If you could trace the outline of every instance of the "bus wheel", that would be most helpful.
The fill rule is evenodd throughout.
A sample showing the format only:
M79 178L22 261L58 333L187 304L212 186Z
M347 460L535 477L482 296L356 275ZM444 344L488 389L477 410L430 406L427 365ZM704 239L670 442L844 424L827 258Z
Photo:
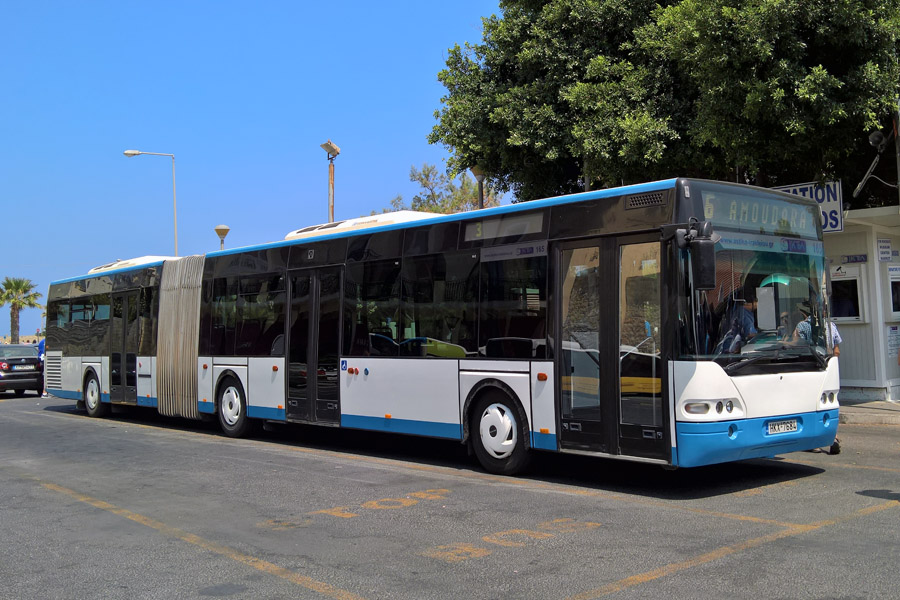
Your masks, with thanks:
M85 379L83 390L83 404L89 417L102 417L108 414L110 406L101 402L101 397L99 384L95 374L91 373Z
M498 393L490 393L478 400L472 412L470 439L479 462L488 471L496 474L511 475L522 471L531 459L526 443L526 431L523 423L519 423L519 417L514 404L506 395Z
M246 399L240 382L232 376L225 377L220 385L217 401L219 423L224 434L229 437L241 437L249 433L251 428L251 421L247 415L247 408Z

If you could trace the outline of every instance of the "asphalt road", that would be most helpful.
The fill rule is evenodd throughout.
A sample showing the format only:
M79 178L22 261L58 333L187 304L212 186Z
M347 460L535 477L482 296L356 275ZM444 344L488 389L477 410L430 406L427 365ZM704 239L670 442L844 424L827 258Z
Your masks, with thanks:
M90 419L64 399L0 398L0 599L92 598L441 598L737 598L889 598L900 596L900 425L841 425L842 454L806 453L692 470L669 471L636 463L542 454L527 477L508 478L485 474L457 443L301 426L284 426L251 439L231 440L204 423L162 418L147 411L118 411L107 419Z

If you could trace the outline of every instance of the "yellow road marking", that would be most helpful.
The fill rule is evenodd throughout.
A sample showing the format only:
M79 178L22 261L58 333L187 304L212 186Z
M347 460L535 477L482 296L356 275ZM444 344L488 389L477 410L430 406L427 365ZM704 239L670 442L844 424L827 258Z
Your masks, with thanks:
M679 562L671 563L643 573L624 578L602 587L572 596L569 600L591 600L646 583L662 577L705 564L739 552L757 547L783 538L795 536L895 507L900 505L900 501L891 500L881 504L859 510L836 518L805 525L795 525L780 531L716 549L710 552Z
M52 483L41 482L41 486L102 510L107 511L153 529L163 534L183 541L224 557L246 565L265 573L278 577L326 596L340 600L364 600L361 596L299 574L261 559L237 551L225 545L210 541L155 520L101 500L96 499Z

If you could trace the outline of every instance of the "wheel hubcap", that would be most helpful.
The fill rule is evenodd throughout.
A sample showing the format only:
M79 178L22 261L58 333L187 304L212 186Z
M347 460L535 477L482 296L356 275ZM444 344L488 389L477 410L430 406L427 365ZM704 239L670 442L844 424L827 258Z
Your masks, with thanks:
M239 391L234 386L230 386L225 389L222 397L220 410L223 418L229 426L233 426L237 423L241 416L242 410L242 405Z
M95 379L91 379L88 383L85 393L85 404L92 410L96 409L99 404L99 390L98 385Z
M493 457L497 459L503 459L509 457L515 449L517 444L517 428L515 419L509 409L502 404L495 403L487 407L481 416L479 426L481 443L485 450Z

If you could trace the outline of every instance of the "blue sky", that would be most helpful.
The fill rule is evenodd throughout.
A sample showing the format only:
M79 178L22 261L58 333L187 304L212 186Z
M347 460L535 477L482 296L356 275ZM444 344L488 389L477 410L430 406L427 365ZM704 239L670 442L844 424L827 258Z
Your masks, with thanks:
M417 188L407 179L411 165L444 164L446 149L426 143L444 89L436 79L453 44L481 41L481 17L498 12L498 1L459 0L449 3L413 1L363 2L4 2L0 22L0 216L0 277L25 277L35 282L45 299L49 282L78 275L114 259L174 253L171 159L157 156L124 157L124 149L175 154L179 255L197 254L219 249L214 227L222 222L230 227L227 248L278 240L295 228L327 221L327 157L319 145L330 139L342 149L335 163L335 219L357 217L387 207L398 193L409 201ZM33 334L41 325L41 311L31 309L21 313L21 335ZM8 308L0 309L0 335L10 334Z

